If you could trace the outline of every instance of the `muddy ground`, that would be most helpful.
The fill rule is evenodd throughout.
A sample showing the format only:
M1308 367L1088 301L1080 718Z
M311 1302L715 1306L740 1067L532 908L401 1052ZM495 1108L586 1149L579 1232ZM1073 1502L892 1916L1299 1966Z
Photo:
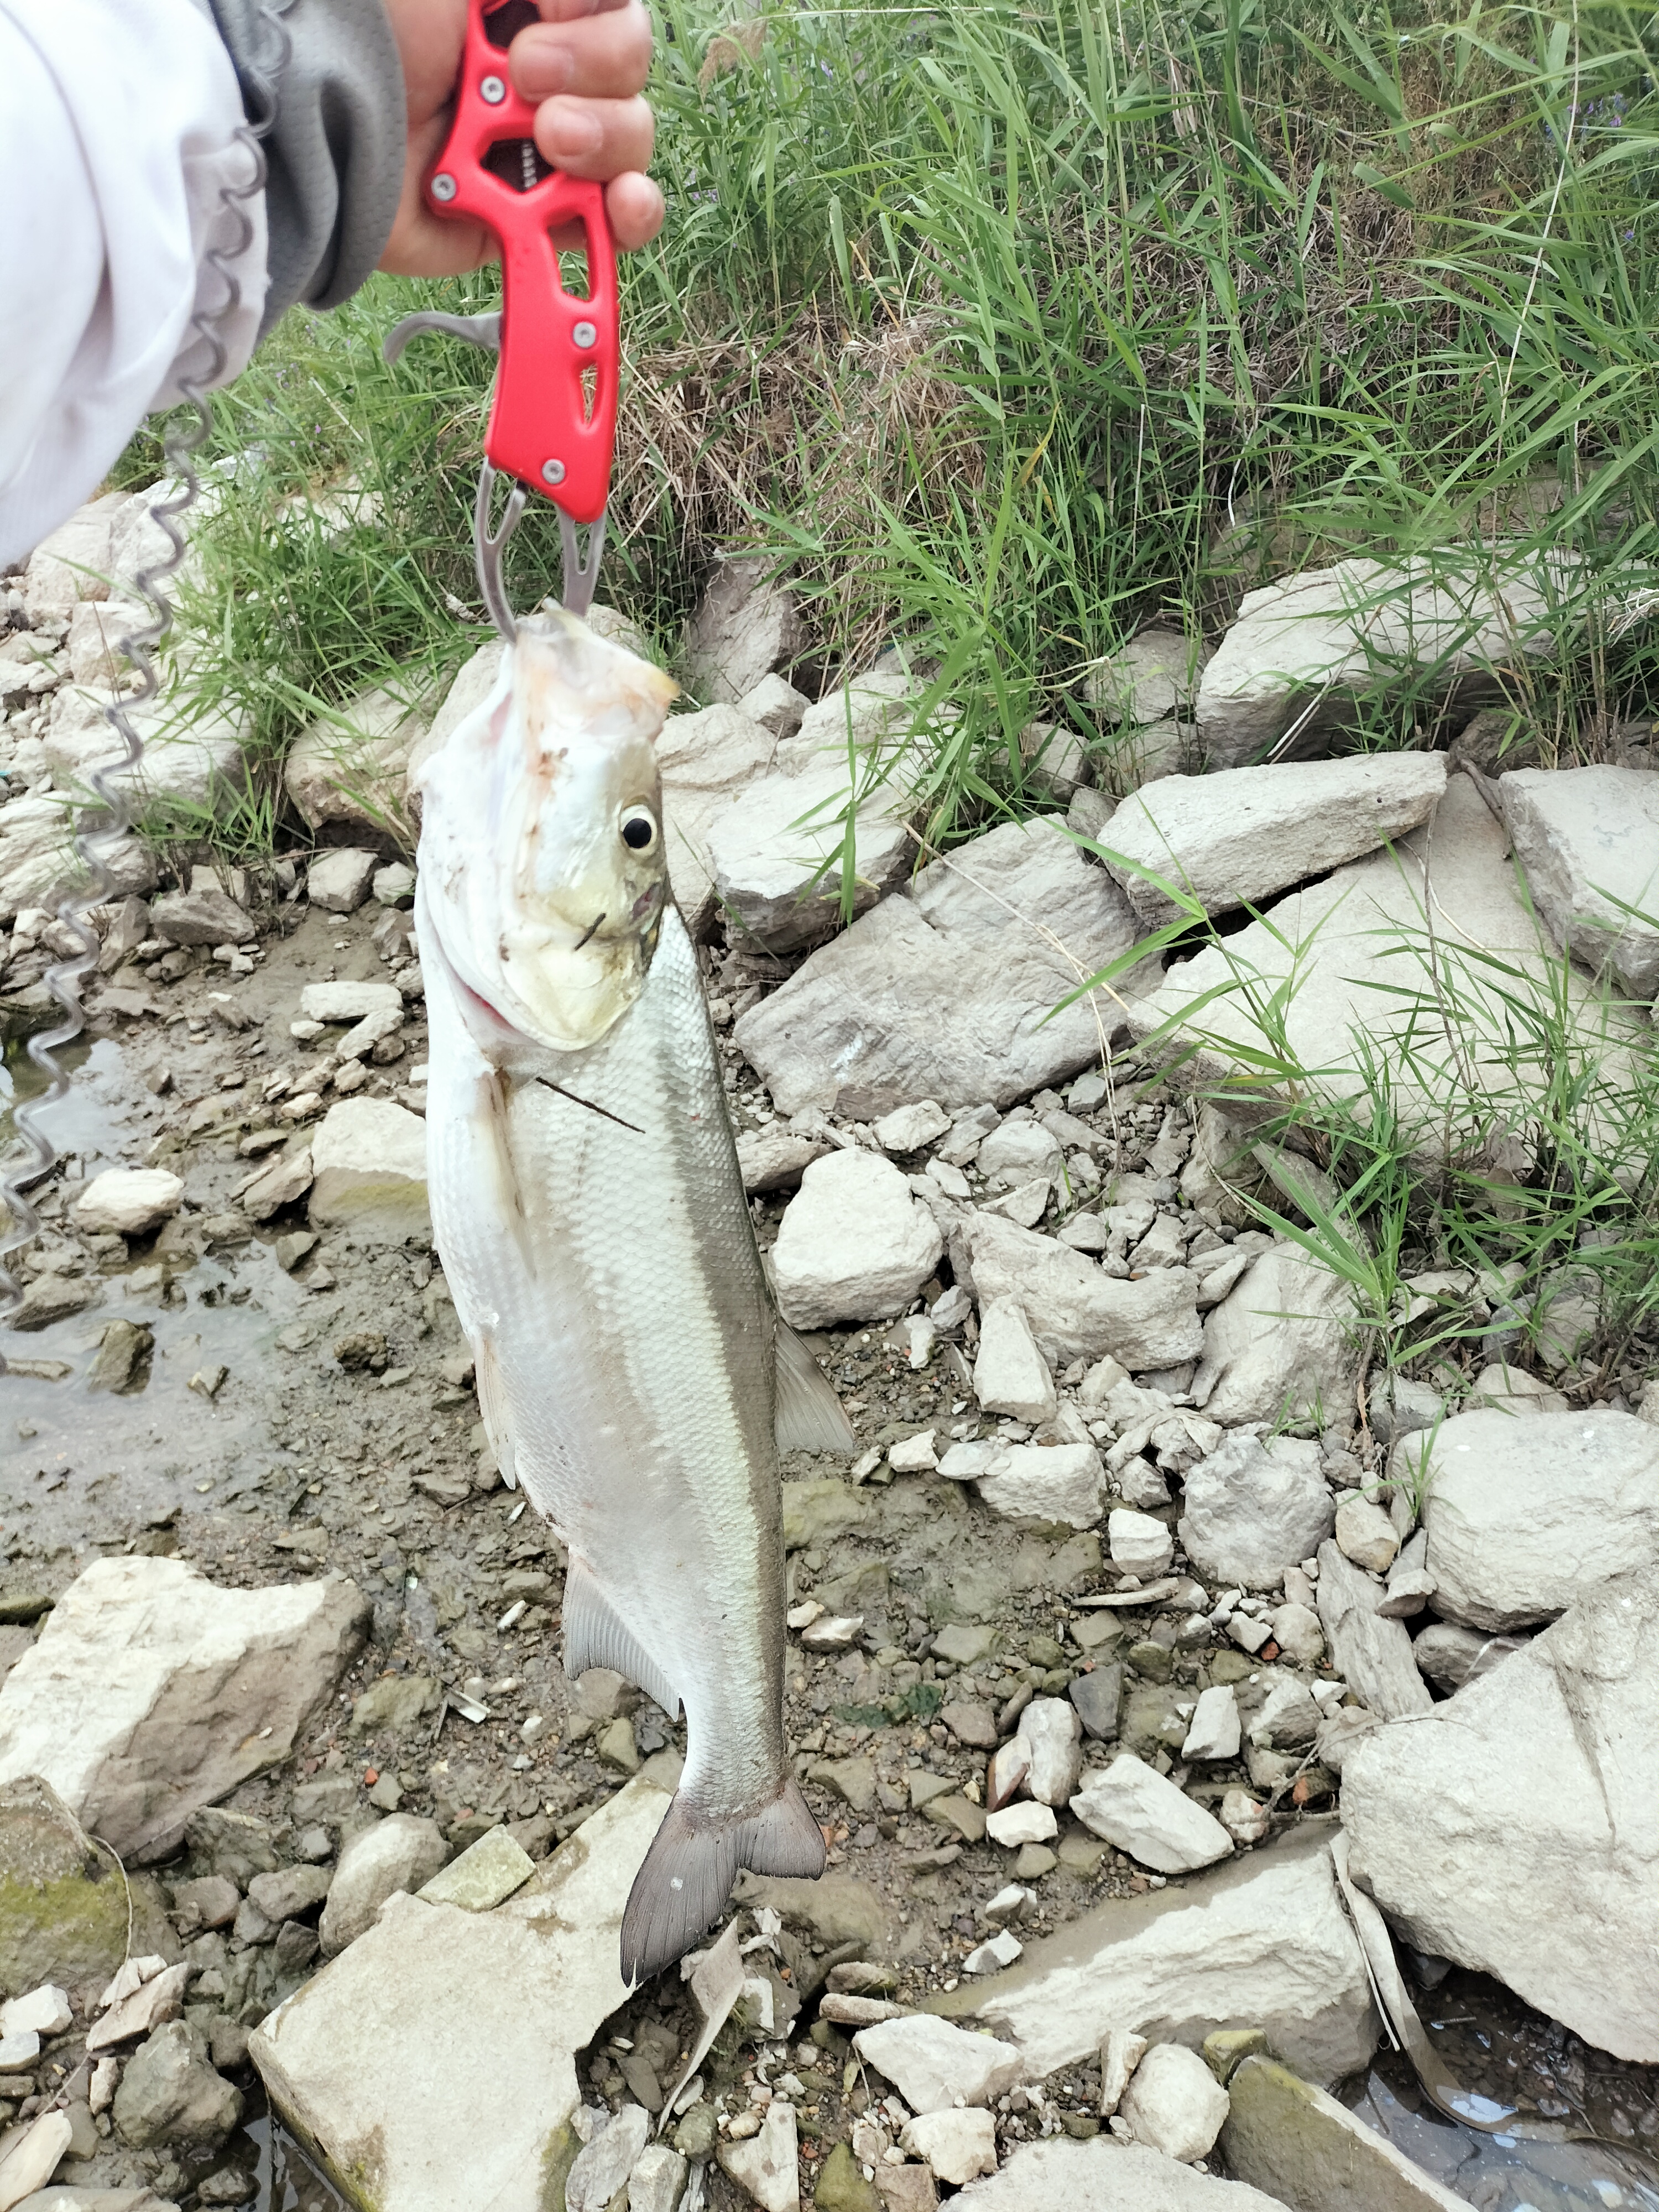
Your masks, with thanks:
M102 1282L101 1302L26 1337L9 1334L0 1461L0 1667L15 1659L40 1610L94 1557L125 1551L179 1554L222 1583L249 1587L325 1574L348 1575L374 1602L374 1636L295 1764L244 1786L230 1802L274 1823L289 1856L307 1826L340 1831L390 1808L432 1815L458 1846L500 1820L539 1859L648 1759L684 1745L682 1731L632 1692L583 1699L560 1667L561 1547L494 1469L479 1422L466 1352L429 1239L368 1249L329 1231L310 1242L303 1204L258 1225L235 1199L337 1030L302 1045L289 1033L304 984L330 978L381 979L407 960L406 921L371 904L350 918L277 903L242 975L202 951L151 962L144 987L156 1010L97 1036L51 1127L68 1163L44 1188L45 1236L27 1267ZM966 1954L993 1930L979 1908L1015 1874L1015 1855L976 1838L987 1755L939 1718L946 1704L1000 1711L1012 1698L1063 1692L1079 1666L1127 1661L1125 1745L1170 1766L1193 1700L1212 1680L1235 1680L1247 1710L1252 1662L1233 1649L1178 1649L1173 1613L1078 1656L1076 1599L1115 1584L1094 1534L1016 1530L938 1474L848 1483L842 1464L794 1459L786 1476L834 1479L790 1527L790 1595L865 1621L851 1649L813 1656L793 1642L787 1717L791 1749L831 1850L817 1921L783 1928L769 1960L779 2033L761 2043L763 2075L793 2075L806 2181L882 2086L850 2064L847 2036L813 2014L831 1966L873 1954L892 1965L882 1992L911 2002L957 1984ZM1659 2130L1649 2072L1618 2067L1470 1977L1455 1977L1459 2008L1441 2006L1466 2076L1484 2066L1522 2110L1595 2112L1598 2130L1651 2144ZM996 1432L976 1415L960 1351L945 1345L917 1372L893 1328L874 1327L810 1339L866 1448L932 1426L956 1437ZM279 2140L274 2172L263 2124L194 2167L106 2142L84 2174L107 2185L147 2174L164 2192L239 2184L279 2206L335 2201ZM659 2094L693 2032L692 2008L671 1975L640 1996L592 2049L585 2078L599 2097ZM1027 1939L1103 1900L1164 1886L1066 1819L1056 1845L1019 1865L1036 1899L1018 1924ZM186 1211L144 1244L81 1236L67 1212L79 1182L110 1164L167 1165L186 1179ZM244 1951L216 1935L196 1937L190 1954L222 1974L222 2010L251 2026L313 1962ZM1046 2112L1016 2092L1000 2124L1008 2140L1056 2126L1092 2133L1097 2087L1087 2069L1049 2085ZM104 1328L118 1316L149 1326L154 1349L121 1393L93 1390L87 1371ZM368 1066L367 1090L419 1111L426 1032L416 998L396 1054ZM728 2030L704 2074L711 2091L752 2081L758 2046ZM1275 1826L1332 1816L1328 1780L1316 1771L1274 1810ZM1121 1169L1132 1169L1164 1121L1153 1097L1124 1112ZM729 1087L740 1129L767 1108L729 1043ZM710 976L727 1020L758 978L737 963ZM979 1630L984 1655L954 1664L931 1648L948 1626ZM1242 1763L1217 1765L1194 1794L1208 1802L1249 1778ZM353 1701L380 1681L384 1723L353 1733ZM1370 2093L1407 2111L1410 2078L1383 2067ZM711 2166L709 2202L736 2206L741 2195ZM783 1196L755 1202L765 1243Z

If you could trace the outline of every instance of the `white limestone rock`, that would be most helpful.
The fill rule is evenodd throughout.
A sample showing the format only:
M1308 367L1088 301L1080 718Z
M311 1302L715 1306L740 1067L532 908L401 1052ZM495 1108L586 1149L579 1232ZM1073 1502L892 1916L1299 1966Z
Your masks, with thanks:
M427 1194L425 1125L422 1119L390 1101L355 1096L333 1103L312 1139L313 1183L308 1203L309 1218L314 1225L346 1227L356 1241L368 1244L400 1245L410 1233L429 1233L430 1219Z
M1147 927L1161 927L1185 910L1141 870L1163 878L1213 915L1248 904L1257 906L1285 888L1376 850L1429 820L1446 786L1445 756L1438 753L1397 753L1231 769L1207 776L1169 776L1132 793L1116 810L1106 836L1107 866Z
M1497 781L1498 803L1533 897L1557 943L1595 971L1610 969L1625 992L1645 1004L1659 997L1659 777L1648 770L1594 765L1569 769L1510 771Z
M450 1850L435 1820L397 1812L348 1837L341 1847L337 1868L319 1924L323 1953L330 1958L343 1951L371 1927L386 1900L399 1890L414 1895L447 1862Z
M978 1477L979 1496L990 1509L1007 1518L1043 1523L1060 1522L1079 1530L1094 1526L1100 1518L1105 1495L1105 1474L1099 1455L1091 1444L994 1446L987 1471Z
M1055 1016L1052 1010L1089 975L1133 945L1139 933L1130 907L1103 870L1090 865L1053 818L1000 825L934 860L900 894L888 897L808 959L783 986L738 1018L733 1035L784 1114L813 1105L830 1109L843 1086L889 1088L910 1099L934 1098L951 1110L990 1100L1002 1107L1098 1063L1102 1037L1121 1034L1126 1019L1115 997L1097 991ZM1145 963L1115 985L1119 994L1146 989L1156 981L1156 966Z
M770 1257L774 1287L783 1317L798 1328L815 1329L847 1321L867 1321L902 1314L930 1276L944 1250L944 1239L930 1212L912 1195L906 1177L884 1158L851 1149L836 1151L805 1170L800 1190L786 1208Z
M988 1299L981 1310L980 1344L973 1370L975 1394L983 1413L1008 1415L1036 1426L1053 1418L1058 1403L1048 1364L1037 1348L1023 1307L1011 1296Z
M378 854L359 847L333 847L316 854L307 868L307 893L310 904L325 911L350 915L368 898L374 874L380 864Z
M954 2186L964 2184L979 2176L996 2173L998 2163L994 2118L990 2112L974 2106L920 2114L906 2124L900 2134L900 2146L915 2158L926 2160L937 2179Z
M0 1682L0 1783L33 1774L46 1778L82 1824L130 1860L176 1840L191 1813L222 1797L246 1778L283 1762L329 1699L343 1669L362 1647L370 1610L351 1582L331 1580L248 1589L217 1588L182 1559L137 1555L94 1560L62 1595L35 1640Z
M1158 1268L1135 1282L1106 1276L1096 1261L1058 1242L989 1212L978 1212L963 1225L977 1293L982 1303L1007 1296L1019 1304L1039 1344L1053 1346L1062 1362L1113 1357L1129 1370L1146 1371L1194 1359L1205 1340L1197 1316L1195 1280L1186 1268Z
M1199 1572L1222 1586L1231 1583L1251 1589L1276 1589L1286 1567L1314 1555L1334 1526L1334 1510L1323 1475L1319 1446L1310 1441L1282 1436L1263 1441L1248 1433L1234 1432L1185 1476L1184 1511L1178 1525L1181 1543Z
M1071 1800L1071 1810L1091 1832L1154 1870L1167 1875L1208 1866L1232 1853L1232 1841L1219 1823L1169 1780L1131 1753L1121 1753L1104 1771L1084 1777L1080 1790Z
M1257 1259L1231 1292L1210 1311L1203 1325L1202 1352L1190 1388L1194 1404L1223 1426L1314 1417L1352 1404L1358 1359L1352 1294L1334 1273L1281 1243Z
M1230 1685L1216 1684L1204 1690L1198 1698L1181 1751L1182 1761L1231 1759L1237 1757L1241 1741L1241 1720L1235 1692Z
M1513 1096L1518 1080L1509 1061L1516 998L1553 1020L1560 957L1518 893L1505 834L1468 777L1453 777L1430 829L1412 832L1393 850L1341 866L1322 882L1282 898L1259 921L1186 962L1131 1006L1131 1025L1138 1038L1174 1024L1162 1050L1182 1054L1173 1076L1185 1088L1247 1102L1255 1115L1311 1092L1337 1103L1363 1100L1370 1068L1387 1072L1404 1145L1427 1171L1485 1137L1493 1099ZM1631 1008L1605 1006L1597 986L1572 969L1560 981L1574 1052L1600 1064L1603 1083L1623 1085L1646 1044L1646 1023ZM1281 1081L1263 1079L1262 1054L1296 1069ZM1458 1006L1456 1047L1446 1038L1443 1007ZM1270 1001L1279 1009L1266 1029L1256 1008Z
M906 823L912 805L907 794L881 785L865 796L852 790L845 762L827 761L797 773L764 775L750 784L708 821L706 836L717 899L734 926L774 952L783 952L817 942L842 927L842 854L846 834L845 809L854 800L854 915L863 913L908 872L915 852Z
M296 738L283 765L283 782L289 799L309 828L337 835L341 830L374 840L413 844L413 828L403 803L412 757L431 720L431 702L419 690L400 682L371 687L331 715L315 718Z
M1200 2054L1178 2043L1158 2043L1149 2048L1135 2069L1118 2106L1138 2141L1184 2164L1208 2156L1231 2109L1228 2095Z
M1285 2059L1310 2079L1331 2084L1365 2066L1379 2034L1362 1951L1337 1893L1325 1836L1308 1827L1186 1882L1140 1898L1113 1899L1085 1913L1054 1935L1029 1942L1020 1962L994 1980L935 2001L953 2018L989 2026L1019 2051L1030 2079L1042 2079L1091 2058L1114 2029L1195 2045L1216 2028L1260 2026Z
M1333 1540L1319 1546L1318 1611L1334 1667L1370 1712L1390 1721L1426 1712L1432 1703L1414 1660L1411 1638L1402 1621L1382 1616L1378 1610L1384 1595L1382 1589L1348 1559Z
M178 1212L184 1200L185 1184L178 1176L160 1169L111 1169L94 1177L72 1206L77 1227L90 1232L112 1231L134 1239L149 1236Z
M1447 702L1476 705L1501 692L1498 672L1510 668L1517 656L1553 655L1583 617L1580 562L1570 552L1523 549L1499 562L1479 549L1462 571L1446 559L1346 560L1326 569L1303 572L1246 593L1235 622L1202 673L1197 703L1198 732L1211 768L1231 769L1259 758L1297 724L1296 750L1305 758L1325 750L1331 736L1352 727L1358 701L1385 692L1402 678L1431 679Z
M502 2212L542 2212L547 2166L580 2100L574 2059L629 1994L618 1973L620 1921L630 1885L671 1800L668 1790L642 1773L604 1806L515 1897L489 1913L393 1896L375 1923L254 2032L249 2050L279 2114L342 2178L374 2172L377 2212L446 2212L456 2203L457 2144L466 2146L466 2197ZM457 2065L457 1992L489 1992L466 2015L466 2064Z
M1032 1800L1053 1808L1067 1803L1077 1787L1081 1771L1082 1723L1075 1708L1067 1699L1045 1697L1032 1699L1018 1719L1017 1735L1027 1746L1028 1761L1025 1785Z
M720 913L714 860L708 843L709 824L752 785L769 775L775 760L777 738L743 708L718 703L696 713L670 716L656 744L666 823L671 887L684 922L694 939L705 937Z
M1153 1516L1128 1508L1117 1508L1108 1517L1109 1546L1113 1564L1121 1572L1133 1573L1146 1582L1162 1575L1170 1565L1174 1552L1174 1538L1167 1523Z
M1287 2212L1280 2200L1245 2185L1202 2175L1158 2152L1137 2143L1121 2144L1106 2136L1085 2142L1060 2136L1018 2146L994 2178L972 2183L951 2201L965 2212Z
M25 566L22 592L25 610L31 626L69 619L79 601L106 599L109 597L112 526L117 513L126 504L129 495L117 491L98 497L85 504L39 544Z
M1601 2049L1643 2063L1659 2060L1659 1957L1655 1949L1656 1899L1659 1899L1659 1575L1650 1567L1595 1583L1544 1633L1407 1728L1381 1729L1351 1747L1342 1765L1342 1815L1357 1869L1382 1909L1417 1948L1495 1975L1531 2005Z
M1436 1582L1435 1610L1449 1621L1497 1633L1550 1620L1611 1575L1659 1562L1659 1431L1634 1415L1606 1406L1540 1414L1520 1422L1498 1409L1461 1413L1443 1424L1431 1446L1424 1520L1428 1534L1427 1567ZM1408 1439L1389 1464L1413 1449Z
M769 573L772 565L764 557L720 556L686 632L689 676L694 696L712 704L736 704L769 674L789 665L805 644L805 629L791 592Z
M862 2029L853 2039L859 2056L893 2084L906 2104L916 2113L949 2112L960 2101L969 2106L987 2106L1026 2076L1019 2052L1006 2043L967 2031L931 2013L912 2014Z

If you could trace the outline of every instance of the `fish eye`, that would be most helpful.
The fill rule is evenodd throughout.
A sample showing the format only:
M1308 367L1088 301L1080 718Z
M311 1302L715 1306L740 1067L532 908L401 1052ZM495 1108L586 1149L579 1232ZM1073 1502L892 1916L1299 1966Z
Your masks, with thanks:
M626 810L621 817L620 834L623 842L632 850L641 853L649 850L656 841L658 831L656 821L650 810L643 806L634 806Z

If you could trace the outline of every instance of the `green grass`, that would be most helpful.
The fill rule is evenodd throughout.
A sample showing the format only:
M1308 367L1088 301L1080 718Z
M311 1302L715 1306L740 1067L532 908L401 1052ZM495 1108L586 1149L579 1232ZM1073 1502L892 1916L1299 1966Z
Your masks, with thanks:
M1651 15L1599 1L1335 9L1303 0L971 6L939 14L849 5L769 14L753 58L726 40L723 71L707 67L723 9L668 0L653 83L669 228L625 272L628 390L605 588L672 656L715 545L752 542L792 562L815 629L814 665L831 671L896 637L935 661L960 713L925 730L917 762L940 839L1032 802L1016 741L1033 714L1079 730L1109 781L1117 736L1087 705L1084 672L1153 615L1215 635L1250 583L1358 550L1408 556L1454 543L1477 568L1494 534L1581 554L1597 574L1654 568L1659 320L1652 191L1659 139ZM475 310L494 297L491 275L434 286L377 279L336 316L292 315L216 408L218 450L244 458L206 544L207 586L190 613L209 640L204 682L251 707L267 768L310 713L412 659L437 684L477 638L468 520L489 361L449 341L422 340L390 371L377 358L382 330L416 301ZM1593 755L1618 717L1647 706L1653 649L1645 627L1601 620L1564 667L1517 665L1508 684L1516 711L1564 758ZM1420 744L1437 734L1431 684L1368 704L1357 742ZM523 605L557 582L556 534L544 509L520 533L512 586ZM374 521L337 530L284 503L348 479L373 500Z
M773 9L739 47L713 0L664 0L653 87L669 227L623 276L628 377L605 590L674 662L715 548L752 544L789 567L812 626L810 678L860 667L896 641L936 675L904 750L937 844L1042 802L1018 738L1036 715L1083 738L1103 785L1133 781L1132 743L1089 705L1087 672L1153 617L1215 641L1253 585L1352 554L1434 563L1469 580L1545 556L1574 562L1557 653L1507 657L1494 682L1516 733L1551 763L1607 757L1618 726L1659 704L1651 609L1659 560L1659 18L1613 0L1164 0ZM422 339L388 371L379 337L413 305L474 311L494 302L491 275L434 286L377 279L335 316L292 314L216 408L216 452L237 456L234 489L202 536L204 583L185 610L202 689L252 716L256 787L224 837L241 853L282 831L279 765L298 728L396 668L433 693L485 634L471 564L471 507L490 362L453 342ZM1444 1075L1471 1127L1515 1137L1510 1153L1461 1145L1431 1173L1403 1069L1372 1056L1358 1091L1339 1099L1289 1054L1281 986L1232 979L1257 1010L1260 1073L1277 1097L1255 1139L1312 1159L1329 1182L1256 1203L1351 1281L1382 1364L1464 1379L1497 1340L1472 1300L1404 1320L1403 1278L1429 1267L1508 1267L1512 1356L1533 1361L1563 1272L1594 1280L1597 1318L1580 1393L1654 1364L1659 1090L1650 1056L1612 1081L1568 1020L1560 982L1462 970L1452 1029L1484 1076ZM1437 678L1382 667L1345 740L1368 748L1445 743ZM538 507L514 544L510 586L520 605L557 586L557 532ZM122 465L130 483L156 465L148 433ZM1445 978L1404 983L1444 1006ZM345 483L362 504L319 508Z

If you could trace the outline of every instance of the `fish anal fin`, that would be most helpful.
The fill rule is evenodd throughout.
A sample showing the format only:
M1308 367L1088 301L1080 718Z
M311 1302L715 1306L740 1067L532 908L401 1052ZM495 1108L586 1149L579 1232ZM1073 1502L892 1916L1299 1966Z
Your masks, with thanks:
M678 1692L617 1615L586 1566L573 1554L568 1564L562 1608L566 1673L573 1679L592 1668L605 1667L623 1675L650 1696L672 1719L678 1713L680 1702Z
M780 1455L798 1451L854 1455L858 1449L856 1436L835 1391L799 1335L780 1318L776 1322L776 1369L775 1430Z
M786 1778L777 1796L757 1811L718 1819L702 1814L682 1791L675 1796L633 1884L621 1928L621 1971L624 1982L635 1986L680 1957L715 1921L726 1905L738 1868L775 1875L815 1879L823 1871L826 1856L823 1837L793 1779Z
M480 1336L474 1354L475 1376L481 1416L489 1442L504 1484L511 1490L518 1487L515 1456L507 1411L505 1387L493 1339L487 1334Z

